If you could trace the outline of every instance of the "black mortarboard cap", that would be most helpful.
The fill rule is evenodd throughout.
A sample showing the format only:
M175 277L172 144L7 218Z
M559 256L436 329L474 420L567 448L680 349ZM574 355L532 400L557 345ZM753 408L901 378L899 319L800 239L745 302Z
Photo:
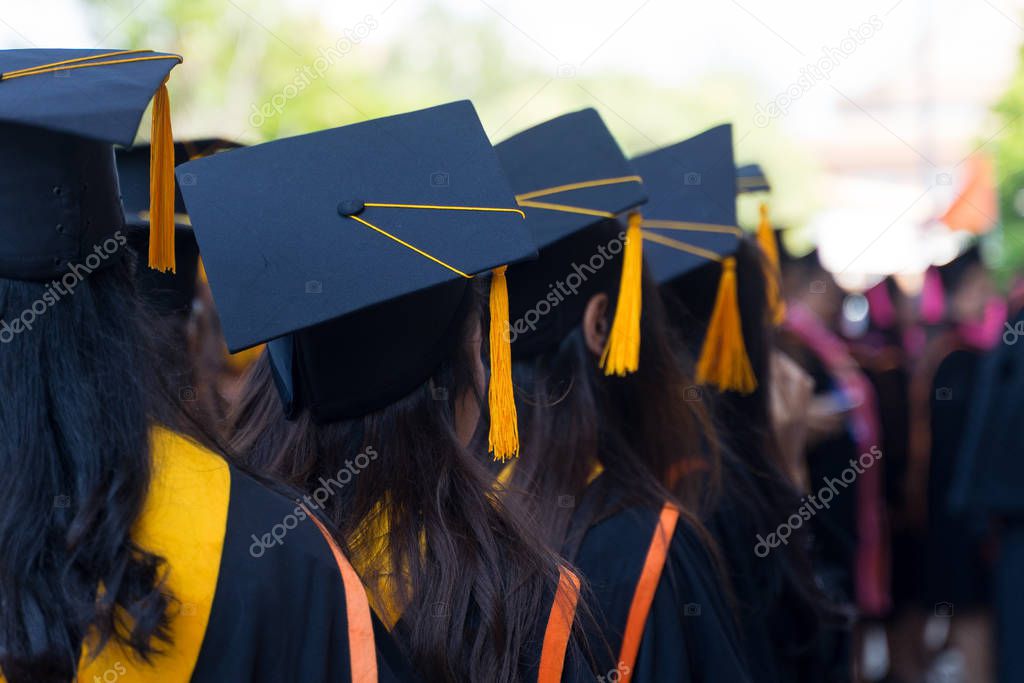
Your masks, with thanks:
M495 415L495 391L502 392L500 411L512 407L509 358L496 358L507 323L493 319L496 314L508 318L503 265L533 256L536 251L509 184L471 103L464 100L411 113L392 116L231 151L186 163L178 169L179 179L188 173L190 181L181 185L231 352L269 341L282 395L292 412L305 405L321 423L356 417L390 404L424 383L451 349L452 327L470 289L469 277L496 269L492 284L491 384L492 438L496 422L508 424L507 415ZM518 443L491 443L500 456L511 455Z
M758 192L770 192L771 188L767 178L759 164L754 163L741 166L736 169L737 194L753 193Z
M634 158L633 164L644 179L650 199L644 209L643 228L646 242L645 259L658 283L668 282L712 261L720 260L734 253L742 233L737 223L735 177L731 126L725 123L686 140Z
M189 311L196 293L199 252L179 188L176 188L174 207L176 272L170 273L147 268L140 257L136 273L136 282L141 295L157 312L164 314L179 314ZM140 256L148 254L150 242L149 208L150 204L150 145L142 144L116 150L116 161L129 244ZM241 146L237 143L216 138L174 142L174 166L190 160Z
M744 344L739 310L734 255L743 236L736 217L736 179L731 126L726 124L708 130L690 139L634 158L633 163L644 178L650 196L642 224L647 247L645 257L657 281L663 285L671 284L697 268L717 262L722 264L722 273L717 291L707 293L715 302L696 369L697 380L720 388L748 393L756 388L756 381Z
M180 56L143 50L20 49L0 51L0 148L4 159L17 162L4 164L0 177L0 209L5 217L0 255L0 276L41 282L58 277L124 226L112 145L131 145L144 112L155 94L154 141L162 150L171 133L165 83L171 69L181 61ZM165 183L174 181L170 167L160 163L158 204L174 213Z
M495 146L541 254L537 263L522 264L510 272L511 319L519 321L527 311L548 295L549 284L568 275L574 253L584 259L619 231L609 227L619 214L633 211L647 200L643 183L595 109L586 109L558 117L528 129ZM640 276L643 264L637 213L632 241L627 233L616 313L602 365L609 374L625 374L635 369L639 352ZM515 351L517 355L539 351L551 340L559 339L579 322L580 305L585 305L587 296L576 295L558 305L555 315L545 316L541 326L522 334L517 333ZM589 287L605 286L607 277L596 276L587 280Z

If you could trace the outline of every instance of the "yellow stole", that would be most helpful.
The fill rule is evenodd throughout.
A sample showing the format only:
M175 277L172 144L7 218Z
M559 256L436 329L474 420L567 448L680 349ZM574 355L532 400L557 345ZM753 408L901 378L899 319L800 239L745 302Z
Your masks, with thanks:
M135 543L167 560L166 585L177 602L172 608L171 631L173 645L165 655L157 655L152 665L148 665L115 643L110 644L90 663L88 653L84 652L78 680L82 683L120 678L126 681L164 683L186 682L191 678L205 635L215 595L227 522L231 481L230 469L222 458L184 437L162 428L152 429L151 444L153 475L145 506L133 532Z

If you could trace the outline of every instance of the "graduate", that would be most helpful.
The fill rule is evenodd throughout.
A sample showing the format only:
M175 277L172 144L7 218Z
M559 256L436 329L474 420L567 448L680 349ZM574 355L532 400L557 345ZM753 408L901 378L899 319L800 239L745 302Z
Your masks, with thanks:
M970 403L965 404L966 418L947 499L948 513L951 517L985 522L999 544L992 565L987 570L991 577L990 589L994 615L996 667L994 680L1004 683L1017 682L1024 667L1024 651L1020 646L1024 639L1024 593L1020 589L1020 578L1024 572L1024 468L1019 427L1024 419L1024 359L1018 331L1024 328L1024 313L1016 311L1007 323L1000 344L983 354L977 365ZM975 545L967 558L955 558L952 568L979 568ZM963 591L978 590L985 586L962 586ZM954 541L963 549L963 539ZM959 607L953 604L954 618Z
M234 448L247 465L302 489L327 515L370 596L372 606L425 681L528 681L593 680L578 659L565 660L577 643L571 632L580 582L517 514L494 496L488 470L467 447L483 413L491 413L491 450L496 458L513 458L518 450L507 338L483 332L501 329L507 316L506 265L534 255L535 250L524 220L471 103L463 101L263 144L189 162L177 170L196 179L183 190L231 351L269 342L236 409ZM480 354L483 347L492 361L489 383Z
M161 375L165 380L165 391L182 403L182 407L208 430L215 431L228 406L217 385L228 364L218 323L201 268L198 248L179 188L175 187L174 208L176 268L174 272L163 272L143 266L136 269L137 286L144 302L152 311L151 319L160 327L151 334L159 347ZM141 144L116 150L117 171L126 220L128 244L143 260L148 257L150 242L149 206L150 202L150 144ZM214 138L174 142L174 165L240 146L232 141Z
M834 332L844 294L832 277L819 263L816 250L797 258L779 247L787 315L779 331L779 346L811 374L815 384L814 395L808 412L809 428L806 458L812 491L831 482L836 491L830 506L814 515L818 525L815 558L819 579L834 602L847 602L861 617L884 617L891 608L887 526L884 491L885 455L880 446L882 437L874 389L852 356L845 342Z
M722 498L709 516L709 525L730 570L744 649L759 681L784 683L844 680L848 672L831 670L840 638L837 629L825 630L829 609L816 586L810 559L809 523L802 520L783 545L770 546L759 542L801 509L801 494L786 474L790 465L782 457L772 422L771 398L774 321L782 319L771 308L780 304L776 267L738 226L736 215L736 187L767 189L763 174L749 171L734 179L731 126L721 125L682 142L633 158L633 164L643 177L649 196L643 223L648 244L645 256L664 294L672 323L684 341L684 358L696 357L702 397L710 406L722 434ZM700 184L678 183L678 168L700 176Z
M592 592L593 623L586 623L592 670L605 681L750 681L714 549L696 513L714 489L716 463L709 443L713 438L699 403L685 398L692 384L677 365L658 294L644 266L639 210L647 197L642 182L594 109L587 109L559 117L515 135L496 146L541 253L538 260L515 265L508 270L511 337L522 454L500 477L508 497L523 497L553 543L578 567Z
M3 247L0 262L0 488L0 539L6 556L0 574L0 673L9 683L48 683L101 680L170 682L407 681L404 665L384 632L372 623L366 596L351 567L309 504L270 491L210 450L174 432L175 410L159 402L145 311L139 303L115 168L113 144L130 145L147 104L154 98L150 268L174 269L172 148L166 80L181 56L150 51L26 49L0 52L0 202L4 202Z
M922 540L924 550L921 567L922 605L927 613L950 617L949 646L962 652L971 680L990 680L992 667L990 614L994 536L985 515L968 515L950 510L949 499L967 424L968 409L976 400L975 390L981 357L999 341L1006 309L984 264L977 244L933 272L938 308L931 337L916 364L910 386L911 425L907 479L907 516Z

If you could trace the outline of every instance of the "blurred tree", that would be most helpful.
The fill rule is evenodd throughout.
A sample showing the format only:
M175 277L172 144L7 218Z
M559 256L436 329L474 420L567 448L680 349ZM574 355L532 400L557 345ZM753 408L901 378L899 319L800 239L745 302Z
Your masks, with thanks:
M756 160L764 164L776 189L772 201L775 219L790 226L802 222L814 208L813 165L788 142L777 123L761 129L753 123L757 90L747 79L731 74L711 74L671 87L626 71L546 69L520 56L504 37L497 19L456 15L434 2L426 3L410 21L407 6L389 13L392 3L381 0L378 12L360 17L340 31L326 25L317 7L295 0L82 0L90 11L94 33L106 44L178 51L186 57L169 82L177 136L219 135L252 143L464 98L473 100L492 139L500 140L519 130L569 110L592 106L598 109L627 152L632 154L670 143L725 121L733 122L738 161ZM742 203L742 223L756 225L754 204Z
M999 268L1004 274L1024 272L1024 47L1022 47L1018 64L1007 89L993 109L1000 120L999 131L994 140L997 182L999 190L999 206L1002 229L997 261Z

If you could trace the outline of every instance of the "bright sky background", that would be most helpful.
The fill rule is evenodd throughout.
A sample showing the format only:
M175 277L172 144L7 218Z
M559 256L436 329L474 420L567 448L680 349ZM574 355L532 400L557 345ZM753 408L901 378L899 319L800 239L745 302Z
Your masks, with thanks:
M624 0L616 3L586 0L436 0L457 16L487 19L499 28L510 61L526 62L557 75L560 68L595 76L611 71L641 74L667 86L690 86L712 73L743 74L753 83L755 102L765 102L789 86L829 48L839 48L852 29L872 20L880 29L842 60L827 81L818 82L796 101L788 114L771 124L813 155L833 175L820 192L826 204L810 224L821 240L828 241L834 269L866 272L919 269L949 248L913 249L920 224L935 212L956 188L934 188L924 201L916 201L939 173L956 164L996 130L988 111L1013 70L1024 35L1024 0L865 0L861 2L752 0L701 2L670 0ZM0 9L0 47L27 46L118 45L117 24L105 36L92 35L76 0L6 2ZM426 4L421 0L278 0L283 6L319 12L325 25L341 32L373 14L380 26L366 38L365 48L383 50L418 29L416 21ZM876 146L881 152L909 155L911 173L889 178L886 168L843 170L846 153ZM503 135L533 122L528 103ZM457 45L459 35L438 35L435 40ZM935 103L929 114L917 104L923 97ZM848 254L866 250L852 265L843 262ZM880 226L875 232L856 229L864 224ZM246 0L225 0L244 10Z

